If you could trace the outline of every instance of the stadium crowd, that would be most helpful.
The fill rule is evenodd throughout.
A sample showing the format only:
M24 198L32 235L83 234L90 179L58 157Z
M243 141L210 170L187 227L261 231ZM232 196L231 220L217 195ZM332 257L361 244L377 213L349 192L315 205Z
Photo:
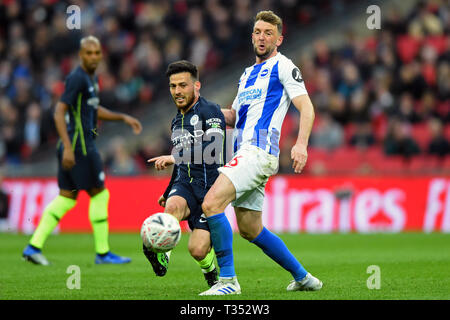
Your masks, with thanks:
M450 18L448 2L431 0L419 2L407 15L401 15L396 8L384 13L381 30L369 37L359 37L351 30L347 31L345 43L336 48L330 48L322 38L315 41L312 55L300 54L297 61L316 110L316 120L310 142L309 165L306 170L313 173L344 171L365 173L370 171L415 172L432 167L437 170L443 166L450 169ZM283 132L285 138L282 145L281 172L292 172L289 149L297 132L298 117L295 112L289 112Z
M271 8L281 13L285 18L287 27L313 22L318 14L336 10L336 2L328 0L306 1L300 4L290 0L276 1L265 0L253 3L249 0L220 1L216 0L178 0L130 1L126 0L70 1L43 0L39 1L12 1L0 3L0 117L0 161L17 164L32 160L32 156L42 145L55 143L57 136L52 117L53 107L64 90L64 78L78 62L78 47L82 34L94 34L101 40L105 62L98 70L101 92L101 103L110 109L133 114L143 108L149 108L159 94L167 94L167 82L164 75L167 65L175 60L187 59L198 65L202 75L213 72L243 54L248 55L249 44L247 39L252 27L252 18L255 12L264 8ZM78 4L81 14L81 30L69 30L65 22L69 16L65 11L70 4ZM337 4L348 2L352 0L340 0Z
M330 1L263 0L256 2L246 0L222 1L218 0L128 1L81 1L67 2L43 0L39 1L3 1L0 8L0 163L18 164L30 161L41 146L54 144L57 139L52 116L54 105L64 89L64 78L78 62L77 51L82 32L66 28L66 7L73 2L81 7L83 34L95 34L102 42L105 63L98 70L101 89L101 103L111 109L133 114L152 107L152 102L162 94L167 95L167 84L163 73L170 62L181 59L187 59L198 65L202 75L214 72L227 66L233 60L251 55L249 37L255 12L262 9L272 9L284 19L286 34L350 4L352 0ZM420 157L429 154L450 158L450 104L449 100L450 74L450 12L445 0L420 1L407 15L401 15L396 9L383 14L382 28L369 37L361 37L349 29L344 44L332 49L323 38L315 41L312 56L299 51L297 57L291 57L300 69L316 110L316 120L310 142L309 160L306 171L315 174L345 169L363 172L385 168L389 159L397 159L396 155L421 161L416 170L430 163ZM170 151L168 130L155 140L143 142L132 148L121 138L113 139L104 157L108 174L127 175L155 172L146 165L146 159ZM287 115L283 128L281 144L280 173L291 173L290 149L297 134L298 114L292 107ZM404 161L397 161L393 169L404 165Z

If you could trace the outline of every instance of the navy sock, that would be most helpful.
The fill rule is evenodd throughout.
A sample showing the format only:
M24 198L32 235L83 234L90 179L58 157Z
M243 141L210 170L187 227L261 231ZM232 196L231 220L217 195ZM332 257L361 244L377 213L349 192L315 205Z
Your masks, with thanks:
M208 217L207 216L208 225L210 230L212 243L216 254L218 264L220 268L220 277L232 277L236 276L234 266L232 244L233 239L233 235L231 227L225 213L221 213Z
M249 241L255 244L263 250L263 252L285 269L290 272L296 281L298 281L302 279L306 276L307 272L299 262L292 254L288 249L283 241L276 235L264 227L260 234L253 240Z

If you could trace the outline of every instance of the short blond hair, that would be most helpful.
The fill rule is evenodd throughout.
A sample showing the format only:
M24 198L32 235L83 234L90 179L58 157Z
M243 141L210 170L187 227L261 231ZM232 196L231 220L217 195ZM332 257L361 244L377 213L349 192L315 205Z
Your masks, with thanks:
M80 49L82 48L89 43L93 43L99 46L101 46L98 38L92 35L88 35L90 36L83 37L80 41Z
M255 23L260 20L271 24L276 26L279 34L281 35L282 33L283 26L282 19L278 16L272 11L268 10L268 11L259 11L255 17L254 23Z

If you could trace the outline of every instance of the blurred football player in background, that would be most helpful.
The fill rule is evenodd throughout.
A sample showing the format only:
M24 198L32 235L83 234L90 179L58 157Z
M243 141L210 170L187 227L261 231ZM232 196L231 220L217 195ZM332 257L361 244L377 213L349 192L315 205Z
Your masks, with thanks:
M95 72L102 58L101 44L95 36L88 36L80 40L80 47L79 56L82 63L67 76L65 83L65 90L55 108L54 120L60 139L57 146L58 166L57 180L60 191L58 196L46 206L38 226L23 253L24 259L33 263L48 266L49 262L41 252L46 240L64 215L76 205L78 195L80 190L84 190L90 195L89 214L89 219L92 225L96 252L95 263L100 264L109 263L116 264L129 263L131 259L113 254L110 250L108 240L108 210L109 192L104 185L104 175L102 160L95 144L95 139L97 135L97 120L122 121L131 127L136 135L142 131L141 123L135 118L125 114L110 111L99 104L98 93L99 89L98 82Z

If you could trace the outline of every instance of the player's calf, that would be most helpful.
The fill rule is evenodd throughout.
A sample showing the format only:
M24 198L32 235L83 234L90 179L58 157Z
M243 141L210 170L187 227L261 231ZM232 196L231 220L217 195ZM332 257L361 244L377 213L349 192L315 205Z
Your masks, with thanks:
M210 288L218 282L218 272L214 262L215 253L213 247L209 252L204 250L199 250L199 248L195 248L189 247L189 251L196 261L200 267L206 281Z

